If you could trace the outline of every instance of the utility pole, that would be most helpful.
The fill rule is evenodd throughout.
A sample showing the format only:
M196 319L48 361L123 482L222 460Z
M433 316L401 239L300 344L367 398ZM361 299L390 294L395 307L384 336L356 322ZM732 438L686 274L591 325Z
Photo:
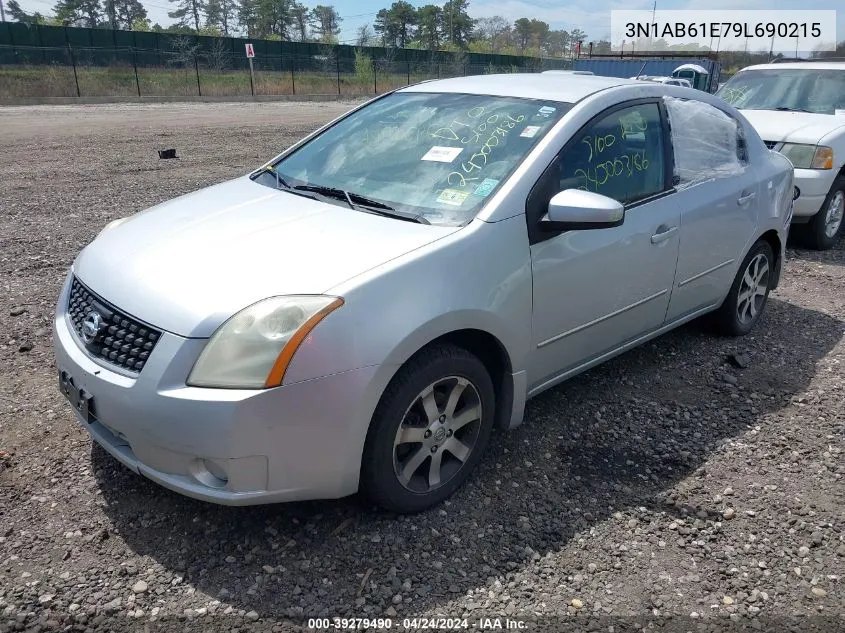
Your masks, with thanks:
M0 21L5 22L5 13L3 5L3 0L0 0Z
M656 28L655 18L656 10L656 0L655 1L653 5L652 18L652 24L655 25L655 30ZM649 49L652 49L653 40L651 36L649 38ZM649 33L651 33L651 29L649 27Z
M105 4L108 15L110 27L113 30L115 30L115 11L114 0L106 0Z

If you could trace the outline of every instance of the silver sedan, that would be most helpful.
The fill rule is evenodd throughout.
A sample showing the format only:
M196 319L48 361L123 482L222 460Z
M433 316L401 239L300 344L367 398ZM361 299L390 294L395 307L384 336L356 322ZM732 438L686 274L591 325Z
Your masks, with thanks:
M702 91L633 80L574 75L512 74L428 81L378 97L323 127L250 174L189 194L109 224L73 263L58 301L53 330L59 384L83 427L113 456L131 469L177 492L212 502L237 505L339 497L359 492L394 512L416 512L442 501L466 481L483 455L493 428L510 429L522 423L526 400L570 377L703 314L727 335L746 335L760 318L770 292L778 283L792 211L793 171L788 159L768 150L740 113Z

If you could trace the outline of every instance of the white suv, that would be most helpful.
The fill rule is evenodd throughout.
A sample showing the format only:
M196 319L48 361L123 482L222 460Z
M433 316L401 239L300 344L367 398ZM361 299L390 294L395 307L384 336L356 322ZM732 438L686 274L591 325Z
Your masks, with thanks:
M795 184L798 196L794 203L793 224L801 224L800 229L809 245L820 250L831 248L842 233L845 207L845 62L806 61L749 66L735 74L716 94L741 111L758 132L768 147L787 156L795 166Z

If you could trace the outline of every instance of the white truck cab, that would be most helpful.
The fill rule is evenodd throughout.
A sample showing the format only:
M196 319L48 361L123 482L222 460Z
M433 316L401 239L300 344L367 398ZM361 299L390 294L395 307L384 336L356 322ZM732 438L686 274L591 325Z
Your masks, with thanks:
M787 156L795 168L796 198L794 202L793 223L811 247L821 250L833 248L843 231L845 208L845 62L820 60L756 65L742 69L720 88L717 95L740 110L758 132L768 147Z

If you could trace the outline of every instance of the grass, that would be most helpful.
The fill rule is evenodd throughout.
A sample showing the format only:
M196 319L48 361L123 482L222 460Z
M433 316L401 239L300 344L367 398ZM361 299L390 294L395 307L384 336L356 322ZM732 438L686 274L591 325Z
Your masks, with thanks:
M195 68L139 67L137 71L131 66L113 66L105 67L77 66L75 76L73 66L67 65L0 66L0 98L139 96L167 96L242 96L251 94L249 70L215 70L201 67ZM335 72L302 72L254 70L254 90L256 95L293 95L337 94L355 96L380 93L406 85L409 78L407 73L386 73L378 72L362 74L360 67L357 72ZM411 83L438 77L436 69L433 74L414 72L410 75ZM444 71L441 76L453 74Z

